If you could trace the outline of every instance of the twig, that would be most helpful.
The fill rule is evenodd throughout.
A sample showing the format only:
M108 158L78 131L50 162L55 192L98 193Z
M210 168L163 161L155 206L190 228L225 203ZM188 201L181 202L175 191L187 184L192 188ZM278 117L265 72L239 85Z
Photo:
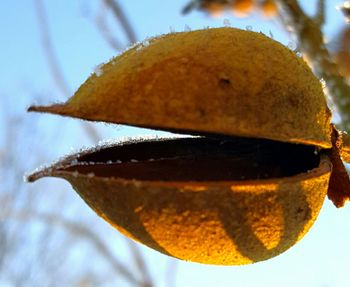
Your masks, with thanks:
M132 273L130 273L128 269L112 255L112 253L98 236L89 229L85 227L80 223L74 222L56 215L37 212L33 210L14 212L10 212L12 213L1 211L0 214L0 220L11 219L26 221L31 220L39 220L51 225L54 224L58 225L64 228L73 234L80 237L84 238L89 241L94 245L96 249L111 265L116 272L125 277L128 281L136 286L140 286L141 282L134 277Z
M98 143L101 139L101 137L99 133L96 128L94 128L91 124L86 122L82 122L83 128L86 133L91 140L95 143Z
M130 44L137 42L137 39L136 34L132 26L129 22L124 12L119 4L116 0L103 0L107 6L111 9L116 18L124 30Z
M101 2L101 11L97 14L96 21L97 27L101 33L101 34L106 41L111 47L111 48L115 50L120 51L124 48L122 42L121 44L117 38L113 35L108 27L107 27L105 19L106 19L106 4L103 2Z
M198 3L198 1L197 0L193 0L191 1L182 9L181 13L185 15L186 14L187 14L199 6Z
M300 51L309 59L315 74L320 78L324 80L334 103L340 115L343 129L350 131L350 88L347 83L345 78L340 74L337 66L332 59L328 50L324 42L323 36L321 28L322 21L318 21L319 23L305 14L296 0L276 0L279 8L280 16L286 27L288 27L298 40ZM325 12L318 12L321 15ZM321 3L319 7L322 7Z
M139 249L135 243L128 239L126 239L129 246L130 252L131 250L133 261L134 259L135 264L143 278L143 283L142 287L149 287L153 286L153 284L151 276L147 267L147 265Z
M318 0L317 6L317 10L316 15L314 18L315 21L318 26L321 27L325 24L326 21L325 16L325 0Z

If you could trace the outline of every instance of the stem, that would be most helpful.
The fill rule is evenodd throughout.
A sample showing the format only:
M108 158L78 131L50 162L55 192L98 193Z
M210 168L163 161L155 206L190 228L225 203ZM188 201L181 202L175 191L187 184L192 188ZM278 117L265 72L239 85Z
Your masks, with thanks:
M110 8L113 13L115 17L119 22L122 27L123 28L126 35L130 44L136 43L137 41L137 37L132 25L130 23L123 10L119 4L116 0L104 0L105 4Z
M121 51L125 48L123 44L117 39L109 28L106 22L107 18L106 16L107 8L106 4L103 2L101 2L101 10L98 14L96 18L96 23L97 27L101 33L101 34L106 41L110 46L113 49L117 51Z

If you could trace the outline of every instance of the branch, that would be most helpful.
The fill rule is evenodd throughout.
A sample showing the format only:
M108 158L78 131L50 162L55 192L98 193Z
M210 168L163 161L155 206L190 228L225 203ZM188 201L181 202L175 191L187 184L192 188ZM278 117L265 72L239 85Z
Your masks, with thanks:
M124 12L119 4L116 0L104 0L105 4L111 9L115 17L122 27L127 37L130 44L137 42L137 39L136 34L132 26L129 22Z
M85 122L81 122L82 125L84 130L88 136L94 143L98 143L101 139L101 137L99 133L96 128L95 128L89 123Z
M187 14L193 10L198 7L198 2L197 0L193 0L191 1L182 9L181 13L185 15L186 14Z
M153 286L152 280L151 276L147 267L147 265L137 245L132 241L128 239L126 239L130 249L134 262L140 273L143 278L143 283L142 287L149 287Z
M112 253L107 247L103 241L94 233L89 229L84 226L80 223L74 222L64 218L51 214L42 213L31 210L26 211L13 212L8 212L0 211L0 220L11 219L19 220L23 221L34 220L39 220L44 222L50 225L58 225L64 228L76 236L81 237L89 241L94 245L96 249L111 265L115 272L119 273L121 275L131 283L137 286L142 286L142 283L138 281L128 269L112 255Z
M111 47L113 49L119 51L123 50L124 47L122 43L120 43L118 39L115 38L106 24L106 12L106 4L103 2L101 2L101 9L96 18L96 24L101 34L106 41Z
M305 57L309 60L315 74L319 78L324 80L335 105L340 115L342 123L342 128L350 132L350 88L347 83L345 78L340 74L337 66L333 60L325 44L321 28L323 21L316 21L305 14L296 0L276 0L279 8L280 16L286 27L289 27L291 31L297 39L301 51ZM319 5L323 10L322 5L322 0ZM317 14L323 15L322 11Z
M315 21L318 26L321 27L325 24L326 19L325 18L325 0L318 0L317 7L317 12L315 17L314 18Z

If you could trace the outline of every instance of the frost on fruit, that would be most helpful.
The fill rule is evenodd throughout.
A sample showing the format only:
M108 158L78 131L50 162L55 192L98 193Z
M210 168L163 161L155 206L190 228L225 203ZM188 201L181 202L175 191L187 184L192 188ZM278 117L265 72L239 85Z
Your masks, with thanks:
M225 27L169 34L147 40L147 44L136 45L101 67L103 73L98 77L92 75L66 103L49 106L33 106L29 110L57 114L91 120L157 129L195 136L160 139L134 140L122 143L103 144L96 148L68 156L48 168L36 172L28 177L29 182L45 176L61 177L68 180L87 204L99 215L125 235L167 255L195 262L223 265L240 265L266 260L283 252L295 244L308 232L318 215L326 195L340 208L350 197L349 178L342 161L350 158L349 138L336 130L330 121L331 117L321 85L304 61L286 47L260 33Z
M291 51L279 43L261 34L227 27L226 28L210 29L171 34L150 40L150 45L139 50L135 47L128 50L117 58L117 64L106 63L103 67L103 74L97 78L92 76L81 86L73 97L66 103L49 107L31 107L31 110L38 110L91 120L163 129L170 131L186 131L186 133L211 133L238 136L252 136L283 141L317 145L326 148L331 147L330 114L319 81L315 78L306 64Z
M100 64L96 66L94 70L95 75L98 77L100 77L103 73L103 64Z

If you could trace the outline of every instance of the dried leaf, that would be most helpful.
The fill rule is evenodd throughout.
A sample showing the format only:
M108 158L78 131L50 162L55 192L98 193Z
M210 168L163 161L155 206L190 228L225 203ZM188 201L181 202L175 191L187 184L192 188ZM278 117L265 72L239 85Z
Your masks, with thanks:
M332 163L332 172L329 185L328 194L328 198L333 202L336 207L343 207L346 202L350 200L350 180L349 175L342 161L342 156L345 161L349 162L350 158L350 152L349 137L345 134L341 134L334 128L332 136L333 147L328 153Z

